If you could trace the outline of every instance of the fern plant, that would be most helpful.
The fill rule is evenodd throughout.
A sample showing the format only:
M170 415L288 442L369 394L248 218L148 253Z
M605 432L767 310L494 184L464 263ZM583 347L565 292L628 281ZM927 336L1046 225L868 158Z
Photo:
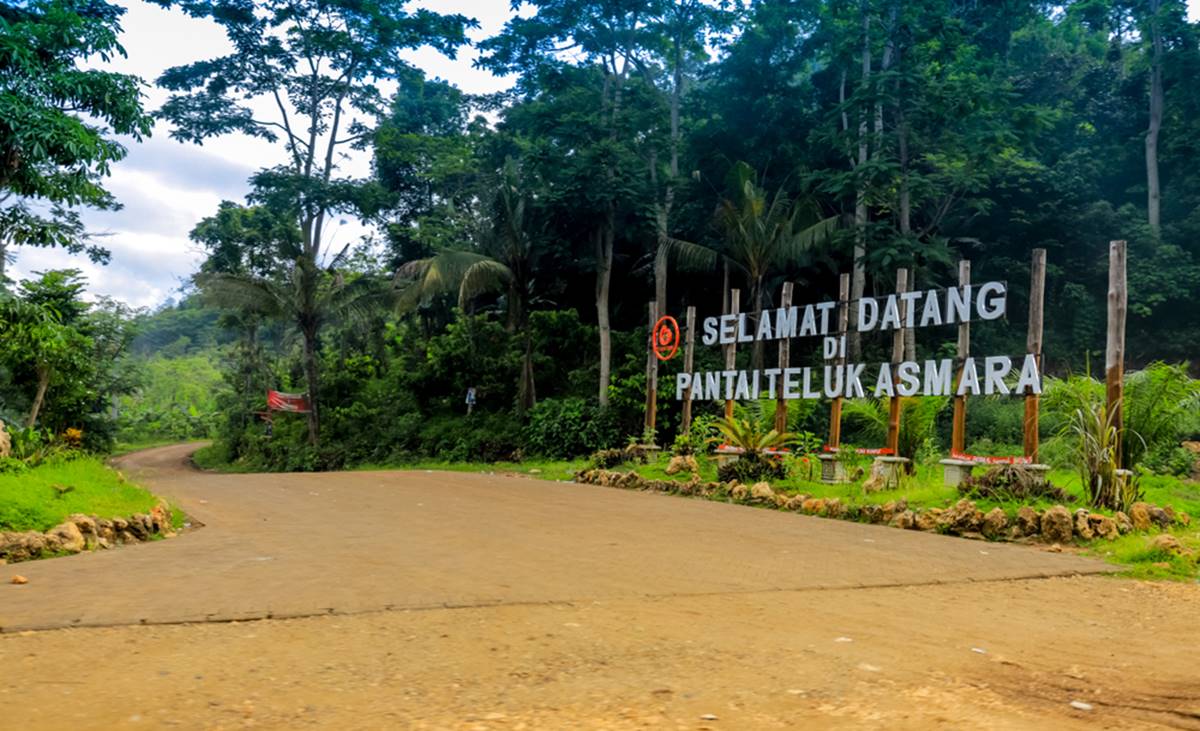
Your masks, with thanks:
M765 454L766 450L782 449L792 440L793 435L787 432L779 432L772 428L766 430L760 420L734 419L720 419L714 425L720 435L709 440L741 449L742 453L736 461L728 462L718 468L718 477L723 481L735 480L747 482L765 479L781 479L786 477L787 468L783 460Z
M781 433L772 428L766 429L760 421L748 419L720 419L714 425L720 436L713 438L709 441L717 441L742 449L745 455L760 454L766 450L784 448L794 436L788 432Z

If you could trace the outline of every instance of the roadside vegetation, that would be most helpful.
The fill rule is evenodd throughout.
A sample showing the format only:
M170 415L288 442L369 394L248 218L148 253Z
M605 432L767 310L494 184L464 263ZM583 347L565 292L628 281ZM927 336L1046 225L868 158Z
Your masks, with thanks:
M94 515L103 518L125 518L138 513L148 513L160 501L148 491L126 480L121 473L105 465L100 458L88 456L59 456L37 466L17 472L0 472L0 531L48 530L73 514Z

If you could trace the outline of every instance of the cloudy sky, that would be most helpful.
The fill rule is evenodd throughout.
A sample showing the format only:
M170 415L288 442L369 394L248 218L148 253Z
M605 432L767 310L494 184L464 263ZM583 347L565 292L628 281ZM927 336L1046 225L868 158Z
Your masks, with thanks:
M101 241L113 254L109 266L96 266L85 258L54 250L20 249L9 275L18 280L37 270L72 267L84 270L94 294L112 296L134 306L156 306L173 295L183 279L194 272L202 257L186 236L197 221L215 211L221 199L241 202L248 190L247 177L257 169L282 162L280 146L231 134L208 142L203 147L171 141L164 123L157 124L152 139L130 146L129 157L115 166L108 187L125 206L119 212L87 213L86 220L91 231L103 234ZM220 29L214 24L153 6L139 0L119 0L128 10L123 22L123 43L129 56L109 66L152 82L166 68L226 53L230 49ZM427 48L406 53L406 58L433 77L447 79L469 93L495 92L509 87L511 81L471 67L475 51L467 47L453 61ZM509 0L475 0L467 1L425 0L409 5L444 12L460 12L475 17L481 26L470 34L476 42L497 32L509 15ZM332 231L325 244L346 244L366 232L356 222L350 221ZM370 167L365 153L350 161L343 169L352 174L364 174ZM167 96L150 85L146 90L148 108L157 109ZM1200 0L1188 0L1191 18L1200 18Z

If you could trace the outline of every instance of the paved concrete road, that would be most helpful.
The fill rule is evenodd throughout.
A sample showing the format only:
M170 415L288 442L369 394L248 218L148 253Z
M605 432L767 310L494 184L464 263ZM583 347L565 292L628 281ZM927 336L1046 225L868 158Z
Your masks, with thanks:
M176 445L125 457L121 467L206 525L174 539L22 565L29 585L4 588L0 603L0 627L4 630L302 616L399 608L459 607L770 591L900 586L1097 573L1109 568L1098 561L1019 546L986 543L677 497L495 475L417 472L373 472L279 475L222 475L195 471L187 462L193 447Z

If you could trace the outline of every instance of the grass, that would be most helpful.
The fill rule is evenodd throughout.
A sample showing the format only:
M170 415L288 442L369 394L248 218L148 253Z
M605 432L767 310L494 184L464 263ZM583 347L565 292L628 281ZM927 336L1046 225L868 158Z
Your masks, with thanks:
M1112 542L1094 542L1089 552L1113 563L1127 566L1122 575L1145 580L1167 580L1200 583L1200 530L1193 526L1170 531L1190 553L1186 555L1176 555L1152 546L1155 534L1127 534Z
M0 530L18 531L33 530L44 531L62 522L69 514L81 513L106 518L127 517L135 513L147 513L160 501L148 491L130 482L97 457L80 457L50 462L24 472L0 474ZM182 513L175 520L182 522ZM62 492L57 488L71 488Z

